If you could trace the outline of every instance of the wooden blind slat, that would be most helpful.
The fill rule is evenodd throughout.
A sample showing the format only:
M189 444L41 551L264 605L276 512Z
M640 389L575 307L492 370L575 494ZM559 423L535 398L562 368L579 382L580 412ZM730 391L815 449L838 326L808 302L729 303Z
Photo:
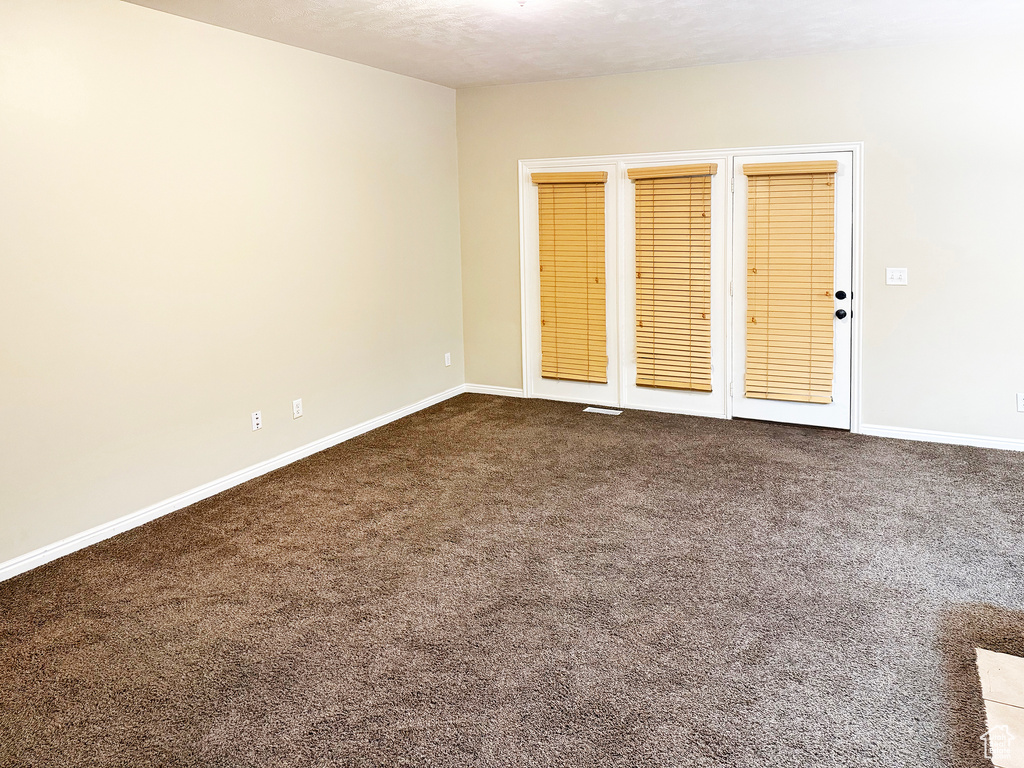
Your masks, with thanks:
M807 162L794 162L772 163L744 164L743 169L744 174L749 177L756 176L775 176L808 174L806 175L835 174L838 169L838 161L809 161Z
M531 179L538 184L539 218L541 324L541 375L546 378L607 383L607 365L605 287L605 172L588 173L534 173Z
M627 169L628 178L634 180L664 178L673 178L697 176L709 176L717 174L717 163L698 164L636 168Z
M750 164L742 166L748 180L747 327L745 397L811 403L828 403L832 401L834 334L832 289L834 284L834 178L836 161L818 162Z
M717 164L698 165L629 169L627 175L635 181L636 279L636 322L637 386L711 392L711 334L710 237L711 175L717 171Z
M531 178L534 184L604 184L607 180L607 172L552 172L548 173L535 173L531 174Z

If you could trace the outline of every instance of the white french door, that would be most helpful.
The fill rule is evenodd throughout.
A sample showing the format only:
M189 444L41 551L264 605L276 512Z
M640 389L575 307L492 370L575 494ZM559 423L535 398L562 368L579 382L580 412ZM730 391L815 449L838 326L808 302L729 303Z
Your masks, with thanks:
M725 417L727 413L728 388L727 369L728 287L727 262L729 166L727 157L702 157L700 161L717 165L716 173L711 176L711 193L708 213L710 220L710 302L711 391L647 386L638 383L637 327L638 323L637 302L638 297L637 228L633 223L636 209L636 185L628 180L619 182L624 185L621 195L625 214L622 228L621 281L623 287L620 305L623 310L625 331L622 335L622 395L620 403L623 407L718 417ZM630 162L626 166L627 175L630 168L674 164L670 163Z
M852 275L853 156L850 152L737 156L734 161L733 240L733 360L732 415L738 417L846 429L851 428ZM785 182L771 186L761 181L763 191L749 195L755 172L771 173L771 168L785 168L787 164L816 164L820 167L835 162L834 181L809 183L814 174L774 178ZM832 254L830 275L820 268L821 232L829 232ZM825 220L818 209L818 221L810 226L812 198L819 204L831 195L833 219ZM813 264L809 253L818 248L818 264Z
M790 147L760 154L745 150L520 161L520 223L521 231L524 395L533 397L725 418L736 417L851 429L851 416L854 267L853 260L854 186L858 145L822 146L812 152ZM642 306L638 312L638 296L644 296L637 256L637 200L634 180L637 170L692 163L717 164L711 183L710 216L710 391L669 386L652 386L638 366ZM607 345L607 381L586 381L546 376L541 316L542 298L539 196L532 174L606 172L604 240L605 318ZM820 272L811 276L810 287L830 294L825 318L821 294L812 299L817 312L805 329L815 344L805 355L799 342L800 323L787 323L784 315L802 300L785 280L799 277L800 258L784 251L780 257L785 279L756 282L748 272L749 182L744 166L816 162L834 167L832 218L832 273L825 287ZM784 368L804 355L809 361L813 391L801 401L791 392L770 386L778 351ZM757 319L759 336L749 331L751 317ZM763 212L756 213L755 222L764 220ZM781 294L781 309L772 303ZM781 206L785 220L787 201ZM778 250L772 242L773 259Z
M618 165L614 163L593 163L564 165L547 163L533 168L548 173L572 173L605 172L609 175L604 190L605 214L604 218L605 284L605 323L607 343L607 382L599 382L547 377L543 375L541 309L541 264L539 198L538 185L532 182L530 168L522 166L520 183L522 207L524 308L526 315L524 368L527 396L611 406L620 405L620 370L617 329L619 320L617 275L618 200L615 182Z

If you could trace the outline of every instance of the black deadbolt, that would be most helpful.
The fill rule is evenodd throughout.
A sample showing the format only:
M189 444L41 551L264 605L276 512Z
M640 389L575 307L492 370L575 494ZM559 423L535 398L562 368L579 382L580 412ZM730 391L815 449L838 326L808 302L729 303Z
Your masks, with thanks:
M836 290L835 297L838 300L842 300L846 299L847 295L845 291L841 290L837 291Z
M838 309L835 313L836 317L841 320L847 316L847 311L844 309Z

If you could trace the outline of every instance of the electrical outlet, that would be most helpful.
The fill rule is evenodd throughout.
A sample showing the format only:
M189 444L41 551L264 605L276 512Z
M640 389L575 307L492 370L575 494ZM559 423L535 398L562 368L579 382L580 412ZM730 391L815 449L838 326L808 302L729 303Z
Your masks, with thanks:
M251 412L252 431L256 431L262 429L262 418L261 411Z
M1024 393L1017 393L1016 396L1017 411L1024 413Z
M450 353L446 353L444 357L445 365L446 367L451 365L451 355Z
M890 268L886 267L886 285L898 285L903 286L908 285L908 272L907 268Z
M302 398L297 399L293 400L292 407L293 419L296 419L302 417L303 413Z

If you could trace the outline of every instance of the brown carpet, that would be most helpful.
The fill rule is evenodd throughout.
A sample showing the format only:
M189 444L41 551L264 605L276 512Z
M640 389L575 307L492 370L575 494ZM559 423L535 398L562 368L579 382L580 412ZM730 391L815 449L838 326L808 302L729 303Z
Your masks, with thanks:
M1024 655L1024 454L879 439L791 426L631 412L618 417L584 414L579 405L464 395L3 584L0 599L0 766L660 766L894 766L980 768L983 722L972 649L975 644Z

